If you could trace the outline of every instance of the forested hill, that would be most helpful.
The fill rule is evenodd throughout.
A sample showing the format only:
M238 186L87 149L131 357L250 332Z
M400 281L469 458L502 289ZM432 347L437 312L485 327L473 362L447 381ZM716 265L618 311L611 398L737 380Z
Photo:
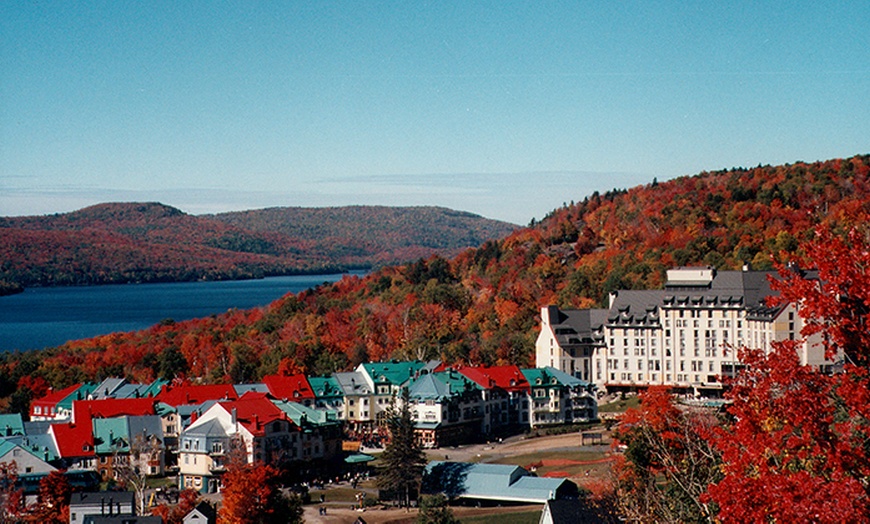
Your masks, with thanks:
M181 372L214 380L248 381L277 370L325 373L367 360L391 358L439 358L453 362L530 364L540 306L554 303L566 308L603 304L608 291L623 288L655 288L662 285L666 269L678 265L700 264L736 269L748 262L759 268L770 267L770 258L799 253L801 241L810 237L816 224L867 224L870 210L870 155L841 160L711 172L588 197L577 204L556 210L534 227L520 229L501 241L488 241L449 260L436 257L399 267L386 267L363 278L351 278L279 300L265 308L180 323L166 323L138 333L112 335L73 343L41 354L23 368L59 387L88 376L127 375L142 380Z
M157 203L106 203L69 213L44 216L0 218L0 281L23 286L232 279L307 272L324 272L350 268L369 268L391 263L402 263L435 254L453 256L465 248L478 245L486 239L503 237L518 226L442 208L403 208L367 207L324 209L279 208L214 216L192 216L172 207Z
M482 219L479 215L437 207L346 206L317 208L283 207L217 214L212 217L225 223L251 231L283 234L290 238L304 239L317 245L319 252L330 260L339 261L343 264L369 266L402 263L437 253L443 256L451 256L468 247L477 247L486 240L502 238L518 227L504 222Z

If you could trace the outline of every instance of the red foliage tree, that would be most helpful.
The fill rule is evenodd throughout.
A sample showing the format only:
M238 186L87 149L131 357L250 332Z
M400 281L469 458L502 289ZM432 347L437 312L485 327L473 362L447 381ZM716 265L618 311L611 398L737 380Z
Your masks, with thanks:
M870 473L870 387L870 331L870 257L866 235L854 228L841 237L822 227L815 240L804 247L818 268L818 279L811 279L793 268L781 268L782 281L773 284L781 293L780 300L798 304L800 316L806 320L802 336L821 335L829 358L846 358L840 373L824 375L799 364L796 341L776 342L769 356L757 351L743 351L742 357L749 367L734 382L728 396L734 401L728 412L734 417L733 425L720 431L716 443L724 461L722 480L708 488L709 499L719 505L721 522L870 522L870 499L867 487Z
M9 524L21 522L21 517L25 515L23 490L16 488L15 484L17 479L17 464L13 461L0 463L0 524Z
M200 497L198 492L192 489L185 489L180 493L178 503L174 506L165 505L164 503L151 510L153 515L160 516L163 520L164 524L181 524L185 516L196 507L199 502Z
M57 524L66 524L69 520L69 504L72 490L64 471L55 470L40 481L37 505L30 512L28 521L36 523Z

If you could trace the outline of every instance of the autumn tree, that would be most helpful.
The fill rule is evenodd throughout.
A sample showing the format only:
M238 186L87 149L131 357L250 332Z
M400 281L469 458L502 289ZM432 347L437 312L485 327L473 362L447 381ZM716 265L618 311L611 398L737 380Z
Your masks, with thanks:
M138 514L144 514L146 501L145 494L151 466L159 461L162 450L162 444L158 438L153 435L138 434L132 436L128 445L122 438L114 445L113 467L114 476L120 483L135 494Z
M715 442L723 457L723 478L708 489L709 499L720 506L721 522L867 522L870 518L870 445L870 349L870 251L866 233L854 227L841 236L826 228L819 228L815 240L804 246L818 272L817 277L792 267L780 267L781 280L772 284L780 293L780 301L794 303L806 324L801 333L804 338L816 336L825 344L828 360L844 360L841 371L829 376L800 363L797 353L800 341L774 342L771 354L745 350L742 356L749 368L737 377L727 397L734 401L729 410L734 423L720 431Z
M387 413L386 424L390 435L390 439L381 457L384 465L378 478L378 487L392 493L399 498L399 504L409 508L412 492L418 491L424 467L427 461L420 444L416 437L414 430L415 425L411 413L409 392L406 387L402 391L401 403L390 405Z
M0 524L11 524L21 522L21 518L25 512L23 491L16 487L17 475L17 464L13 461L9 462L0 462Z
M182 524L185 516L196 507L200 499L199 493L192 489L185 489L179 495L177 504L171 507L166 504L160 504L152 510L152 514L161 517L163 520L164 524Z
M709 440L713 429L719 422L711 411L676 407L668 388L653 387L641 394L639 407L628 410L616 430L615 437L620 445L625 446L625 452L615 467L618 503L623 516L632 522L667 523L712 522L715 514L715 508L702 498L709 484L718 479L719 457Z
M230 454L226 471L222 478L223 503L219 511L219 524L293 524L302 522L302 500L294 494L286 495L281 491L278 481L280 473L271 466L260 463L248 464L242 446L236 445Z
M28 516L28 521L43 524L66 524L69 520L69 506L72 489L64 471L54 470L41 480L39 486L38 500Z

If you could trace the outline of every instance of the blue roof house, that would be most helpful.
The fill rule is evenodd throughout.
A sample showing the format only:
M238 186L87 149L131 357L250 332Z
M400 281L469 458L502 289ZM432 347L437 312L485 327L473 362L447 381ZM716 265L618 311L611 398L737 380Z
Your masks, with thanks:
M522 467L509 465L435 461L428 464L424 471L421 492L425 494L433 494L442 493L450 499L465 499L503 503L545 503L549 500L577 498L578 490L576 484L566 479L536 477Z

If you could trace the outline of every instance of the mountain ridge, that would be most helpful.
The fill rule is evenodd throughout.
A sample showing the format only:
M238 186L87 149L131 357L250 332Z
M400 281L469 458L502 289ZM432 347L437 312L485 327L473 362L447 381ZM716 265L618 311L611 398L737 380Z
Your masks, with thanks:
M435 254L451 256L466 248L477 246L484 238L503 236L518 226L446 208L392 208L385 206L355 206L353 220L336 217L326 223L319 208L301 208L289 212L300 227L282 233L280 222L267 227L259 216L289 208L273 208L269 211L251 210L223 215L191 215L177 208L157 202L117 202L96 204L69 213L19 217L0 217L0 257L5 261L0 268L0 279L21 285L57 285L257 278L272 275L331 272L346 269L368 268L393 263L401 263ZM365 216L368 229L378 233L367 243L355 224ZM319 225L328 224L330 235L315 237L305 234ZM245 216L254 229L230 223L235 216ZM402 213L407 219L398 227L387 218Z

